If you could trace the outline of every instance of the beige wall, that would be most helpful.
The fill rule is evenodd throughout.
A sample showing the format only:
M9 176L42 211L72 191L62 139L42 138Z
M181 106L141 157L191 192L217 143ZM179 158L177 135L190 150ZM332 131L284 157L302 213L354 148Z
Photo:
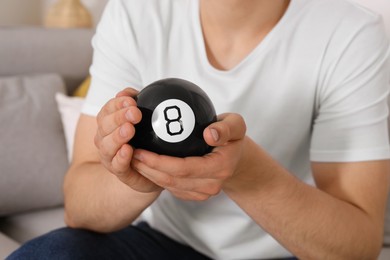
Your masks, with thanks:
M109 0L82 0L82 2L88 9L91 13L95 24L99 21L101 14L102 13L105 6L108 1ZM54 3L58 0L41 0L42 2L42 8L44 14L48 8ZM28 1L30 0L25 0ZM11 1L13 0L9 0Z
M42 13L41 8L41 0L0 0L0 25L39 25L41 22Z
M58 0L0 0L0 26L7 26L30 25L42 25L43 18L45 14L48 7ZM102 12L108 0L82 0L85 6L90 10L94 20L95 25L100 18Z

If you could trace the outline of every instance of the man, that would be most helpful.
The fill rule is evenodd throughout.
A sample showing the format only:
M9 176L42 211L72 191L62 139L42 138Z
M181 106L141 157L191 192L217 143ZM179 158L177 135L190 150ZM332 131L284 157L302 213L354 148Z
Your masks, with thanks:
M73 162L65 180L66 223L74 229L61 229L27 244L12 257L29 255L53 257L66 256L73 258L192 259L264 259L296 257L303 259L375 259L381 247L384 213L389 181L388 170L389 147L387 133L387 98L389 86L389 44L384 32L380 17L348 2L340 0L142 0L112 0L108 5L93 42L95 50L94 62L91 68L92 84L77 130ZM174 158L132 148L128 143L134 135L134 125L140 122L142 116L133 98L141 88L156 80L169 77L185 78L201 86L210 97L220 115L218 121L204 130L205 141L216 148L204 157ZM148 207L153 214L138 226L130 226Z

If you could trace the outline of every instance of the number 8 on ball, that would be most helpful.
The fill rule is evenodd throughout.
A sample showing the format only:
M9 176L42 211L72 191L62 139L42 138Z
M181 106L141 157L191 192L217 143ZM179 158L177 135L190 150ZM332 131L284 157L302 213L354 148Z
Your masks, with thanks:
M194 113L191 108L188 104L178 99L170 99L164 101L157 106L154 110L152 116L152 126L153 130L158 137L165 141L169 143L175 143L180 142L186 139L193 132L195 125L195 117Z
M212 102L203 90L191 82L175 78L170 78L157 81L144 88L136 97L137 105L142 113L142 119L140 123L135 126L136 132L134 137L129 143L136 148L141 148L162 154L180 157L195 156L200 156L210 152L212 148L206 144L203 138L203 130L210 124L216 121L216 114Z

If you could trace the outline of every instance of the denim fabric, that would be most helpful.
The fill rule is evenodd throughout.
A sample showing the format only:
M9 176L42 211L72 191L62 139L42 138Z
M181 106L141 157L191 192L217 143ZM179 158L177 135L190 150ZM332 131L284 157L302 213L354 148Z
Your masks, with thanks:
M119 260L123 259L130 260L150 260L167 259L172 260L176 259L185 260L205 260L209 258L189 247L181 244L169 238L163 234L153 229L146 222L142 222L135 226L131 226L116 232L105 234L79 229L64 228L56 230L28 242L5 259L10 260L82 260L87 260L112 259Z
M119 231L107 234L102 234L80 229L63 228L51 232L28 242L8 257L7 260L12 260L16 259L21 260L28 259L35 260L55 260L102 259L132 259L136 260L151 259L202 259L209 259L191 248L176 242L157 231L150 228L148 224L143 222L136 226L130 226Z

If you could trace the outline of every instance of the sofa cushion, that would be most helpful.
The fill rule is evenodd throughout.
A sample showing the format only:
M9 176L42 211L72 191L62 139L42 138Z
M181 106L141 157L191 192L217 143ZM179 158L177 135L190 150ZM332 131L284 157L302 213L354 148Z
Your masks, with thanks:
M10 238L22 244L27 241L47 233L51 231L65 226L64 217L64 207L57 207L55 208L51 208L19 214L14 215L6 218L0 219L0 231L7 235Z
M389 260L390 258L390 247L383 247L377 260Z
M88 76L82 83L74 92L72 95L76 97L82 97L82 98L86 97L88 91L91 83L91 76Z
M73 153L73 146L75 133L79 117L80 117L81 109L84 103L84 98L78 97L71 97L62 93L56 93L55 97L58 104L58 108L61 115L62 122L64 130L66 141L69 162L71 162Z
M63 177L68 166L65 139L60 116L55 99L55 92L65 92L65 87L61 77L55 74L30 75L7 77L0 77L0 145L0 216L35 209L60 205L63 201L62 188Z
M10 27L0 27L0 76L5 76L36 73L46 73L48 72L60 74L65 82L69 95L75 90L85 78L92 60L92 52L91 39L95 30L78 28L70 29L50 29L43 27L20 26Z
M15 250L19 248L20 244L10 238L4 234L0 233L0 259L6 259L6 257L12 253Z

